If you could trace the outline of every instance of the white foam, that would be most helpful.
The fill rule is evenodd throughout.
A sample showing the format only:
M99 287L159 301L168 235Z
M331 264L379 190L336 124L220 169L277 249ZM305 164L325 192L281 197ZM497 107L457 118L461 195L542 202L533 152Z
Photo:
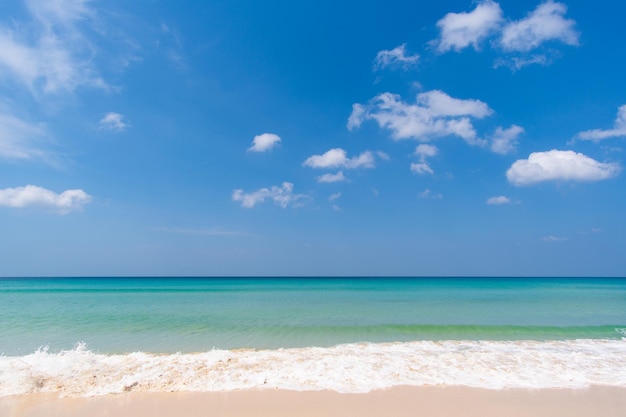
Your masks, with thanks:
M105 355L91 352L82 344L71 350L53 354L43 349L29 355L16 357L0 357L0 396L45 392L54 392L64 396L91 396L121 393L125 391L161 392L174 391L220 391L253 388L276 388L294 390L328 390L357 393L397 386L456 385L494 389L511 388L583 388L593 385L626 386L626 340L573 340L544 342L528 341L501 342L491 341L424 341L404 343L366 344L349 344L326 348L304 348L269 350L214 350L200 353L159 355L140 352L121 355Z

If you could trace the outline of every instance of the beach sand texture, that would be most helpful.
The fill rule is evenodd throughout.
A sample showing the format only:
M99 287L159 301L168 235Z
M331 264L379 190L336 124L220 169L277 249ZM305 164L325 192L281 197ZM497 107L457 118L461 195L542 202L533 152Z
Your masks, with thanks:
M175 416L194 417L222 416L226 417L269 416L279 417L346 416L372 417L376 416L481 417L626 417L626 388L596 387L575 390L565 389L535 390L508 389L504 390L493 390L459 387L401 387L362 394L350 394L322 391L248 390L205 393L130 393L111 396L76 398L59 398L53 395L38 394L0 398L0 415L7 417L155 417Z

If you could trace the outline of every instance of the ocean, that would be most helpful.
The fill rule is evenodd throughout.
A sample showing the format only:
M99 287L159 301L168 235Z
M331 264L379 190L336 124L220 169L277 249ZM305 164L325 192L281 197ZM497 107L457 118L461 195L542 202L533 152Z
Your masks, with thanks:
M38 278L0 279L0 396L52 391L67 396L105 395L129 391L214 391L250 388L277 388L297 390L329 389L341 392L364 392L401 385L457 385L488 388L582 388L594 385L626 386L626 278L312 278Z

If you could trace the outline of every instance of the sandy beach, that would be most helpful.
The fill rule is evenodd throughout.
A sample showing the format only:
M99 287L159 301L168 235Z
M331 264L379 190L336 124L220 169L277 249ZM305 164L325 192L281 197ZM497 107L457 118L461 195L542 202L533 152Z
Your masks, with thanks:
M528 416L573 417L626 417L626 388L596 387L577 390L562 389L540 390L492 390L461 387L399 387L365 394L344 394L328 391L249 390L203 393L126 393L121 395L81 398L60 398L56 396L39 394L0 398L0 415L7 417L132 417L154 417L177 416L193 417L208 416L257 416L302 416L392 416L396 417L409 416L450 417L455 416L474 417L524 417Z

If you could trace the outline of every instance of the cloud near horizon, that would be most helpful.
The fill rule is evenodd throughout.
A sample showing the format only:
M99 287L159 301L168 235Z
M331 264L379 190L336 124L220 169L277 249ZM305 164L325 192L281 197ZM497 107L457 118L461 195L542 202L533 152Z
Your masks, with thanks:
M69 212L82 209L84 205L92 201L92 197L80 189L67 190L59 194L41 187L32 185L27 185L22 187L0 189L0 206L13 208L40 207L49 208L54 210L61 214L68 214Z
M516 160L505 174L509 182L516 186L525 186L547 181L596 181L608 179L617 176L621 171L621 167L616 163L605 163L599 162L581 153L570 151L551 150L546 152L532 152L527 159Z

